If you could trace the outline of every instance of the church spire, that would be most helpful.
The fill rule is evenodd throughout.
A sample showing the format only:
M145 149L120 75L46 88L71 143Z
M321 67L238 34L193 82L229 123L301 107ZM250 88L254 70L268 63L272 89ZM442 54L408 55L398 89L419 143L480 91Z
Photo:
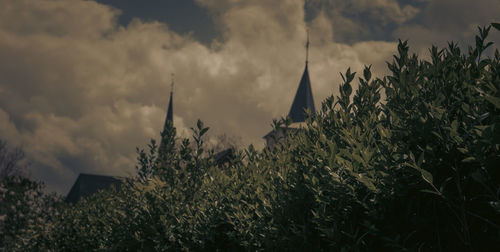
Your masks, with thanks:
M172 161L171 155L175 149L175 144L176 130L173 124L173 97L174 79L174 75L172 74L171 88L170 93L170 98L163 130L162 129L161 136L161 140L158 151L158 157L157 161L160 162L158 167L164 167Z
M172 74L171 87L169 104L168 106L166 120L165 119L164 130L168 129L167 128L167 124L170 122L173 126L173 98L174 80L174 74Z
M307 27L307 35L306 50L306 59L305 64L306 62L306 68L308 64L309 48L309 30Z
M309 31L307 30L306 55L305 69L303 74L288 116L292 119L292 122L305 122L306 118L305 110L309 109L313 117L315 114L315 109L310 80L308 70L309 43Z

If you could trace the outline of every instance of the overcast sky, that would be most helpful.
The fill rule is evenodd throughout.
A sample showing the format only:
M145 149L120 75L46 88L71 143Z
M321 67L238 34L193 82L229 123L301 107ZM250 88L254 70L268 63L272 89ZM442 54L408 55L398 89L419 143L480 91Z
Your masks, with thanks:
M386 73L386 63L395 51L397 38L408 39L412 51L425 57L426 49L432 44L443 46L449 40L457 41L463 46L472 41L478 26L499 21L500 0L272 0L173 0L157 1L111 0L88 1L74 0L0 0L0 137L11 145L23 147L32 163L29 169L31 176L45 182L49 190L66 194L79 173L89 173L126 176L135 174L135 146L144 147L152 137L157 139L163 123L170 90L171 73L175 73L174 122L180 136L186 136L199 118L209 125L212 137L223 133L240 139L243 145L263 146L262 136L271 130L272 119L284 116L288 113L304 67L306 28L310 29L311 48L309 69L316 106L328 95L337 93L341 73L349 67L357 71L370 64L378 77ZM491 38L498 42L499 34L493 31Z

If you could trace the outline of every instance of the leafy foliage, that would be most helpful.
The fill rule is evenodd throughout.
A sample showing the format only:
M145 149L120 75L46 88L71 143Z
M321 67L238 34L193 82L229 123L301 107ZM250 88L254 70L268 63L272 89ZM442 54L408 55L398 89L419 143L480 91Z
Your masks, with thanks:
M205 150L203 136L208 130L200 121L193 130L194 145L186 138L176 145L173 127L162 134L162 144L158 147L152 141L149 152L139 151L138 179L128 179L120 191L112 190L102 192L71 206L61 207L61 214L44 226L31 226L24 236L9 244L10 250L110 250L117 251L172 250L332 250L336 251L395 250L483 251L500 249L500 178L498 166L500 162L500 55L496 49L493 57L481 57L492 43L486 41L490 26L479 30L475 45L464 54L456 44L450 42L447 49L430 48L431 61L419 60L416 55L410 55L407 43L400 41L397 54L388 66L392 74L383 78L372 79L370 67L365 68L353 95L352 84L357 75L349 69L342 76L339 97L330 96L322 104L322 109L316 117L308 119L306 129L287 134L283 142L276 149L257 151L251 146L243 152L239 152L229 167L220 168L213 164L213 152Z
M6 243L12 242L18 236L22 234L31 227L45 225L53 216L57 216L56 206L60 200L58 196L53 194L48 195L43 192L43 184L32 180L22 175L25 167L25 155L22 149L18 148L9 148L6 142L0 139L0 252Z

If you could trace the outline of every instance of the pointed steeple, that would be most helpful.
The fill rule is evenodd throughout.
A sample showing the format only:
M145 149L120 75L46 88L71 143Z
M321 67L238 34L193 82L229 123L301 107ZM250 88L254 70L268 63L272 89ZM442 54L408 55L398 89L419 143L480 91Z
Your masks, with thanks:
M175 150L175 146L176 130L173 124L173 94L174 78L172 73L172 79L169 104L167 111L167 115L165 121L164 127L161 133L161 141L159 146L158 153L157 161L159 167L166 167L173 160L171 157ZM152 170L145 174L152 174L156 172L162 172L160 171L156 171Z
M315 115L315 109L310 80L308 70L308 62L309 40L309 33L307 33L306 52L306 56L305 69L303 74L288 116L292 119L292 122L305 122L306 116L305 109L309 109L311 113L311 117Z
M309 48L310 43L309 40L309 29L307 29L307 35L306 50L306 62L305 60L306 68L308 64Z
M172 73L172 78L171 87L169 104L168 106L166 118L164 125L164 130L168 129L167 128L167 124L170 122L173 126L173 93L174 81L173 77L174 75Z

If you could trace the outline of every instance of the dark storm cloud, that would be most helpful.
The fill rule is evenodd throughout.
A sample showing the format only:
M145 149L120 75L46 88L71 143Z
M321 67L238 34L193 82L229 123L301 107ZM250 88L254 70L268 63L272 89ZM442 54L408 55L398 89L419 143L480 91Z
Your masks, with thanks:
M406 0L402 1L388 0L355 0L351 1L335 0L308 0L305 5L307 13L306 20L313 20L319 16L325 16L331 24L333 41L352 44L357 42L374 40L385 41L394 41L398 39L409 40L411 46L414 51L425 54L426 48L433 44L445 46L448 41L460 42L462 46L474 43L474 36L477 32L477 25L485 26L493 22L497 22L500 11L500 0L480 0L476 1L460 0ZM499 42L500 35L492 34L491 39Z
M392 32L399 26L405 23L409 22L419 14L422 3L418 1L373 0L353 0L349 1L339 0L307 0L305 5L307 12L307 19L311 20L320 15L325 15L332 22L333 40L337 42L348 43L354 43L362 41L371 40L393 41Z
M486 26L493 22L498 22L500 18L500 1L496 0L479 0L475 1L461 0L429 0L419 15L417 22L406 24L399 27L394 31L394 37L408 40L413 49L421 54L425 54L428 47L433 44L443 47L450 41L454 41L459 43L463 47L474 44L474 37L478 32L477 26ZM492 32L490 39L500 44L500 34L497 32Z
M178 0L156 1L119 0L97 0L97 2L104 4L109 5L121 10L122 14L117 18L120 25L127 26L132 20L137 18L147 22L158 21L168 24L170 29L178 33L185 35L192 35L196 39L208 45L217 37L218 33L210 15L208 14L207 10L198 6L194 0Z

